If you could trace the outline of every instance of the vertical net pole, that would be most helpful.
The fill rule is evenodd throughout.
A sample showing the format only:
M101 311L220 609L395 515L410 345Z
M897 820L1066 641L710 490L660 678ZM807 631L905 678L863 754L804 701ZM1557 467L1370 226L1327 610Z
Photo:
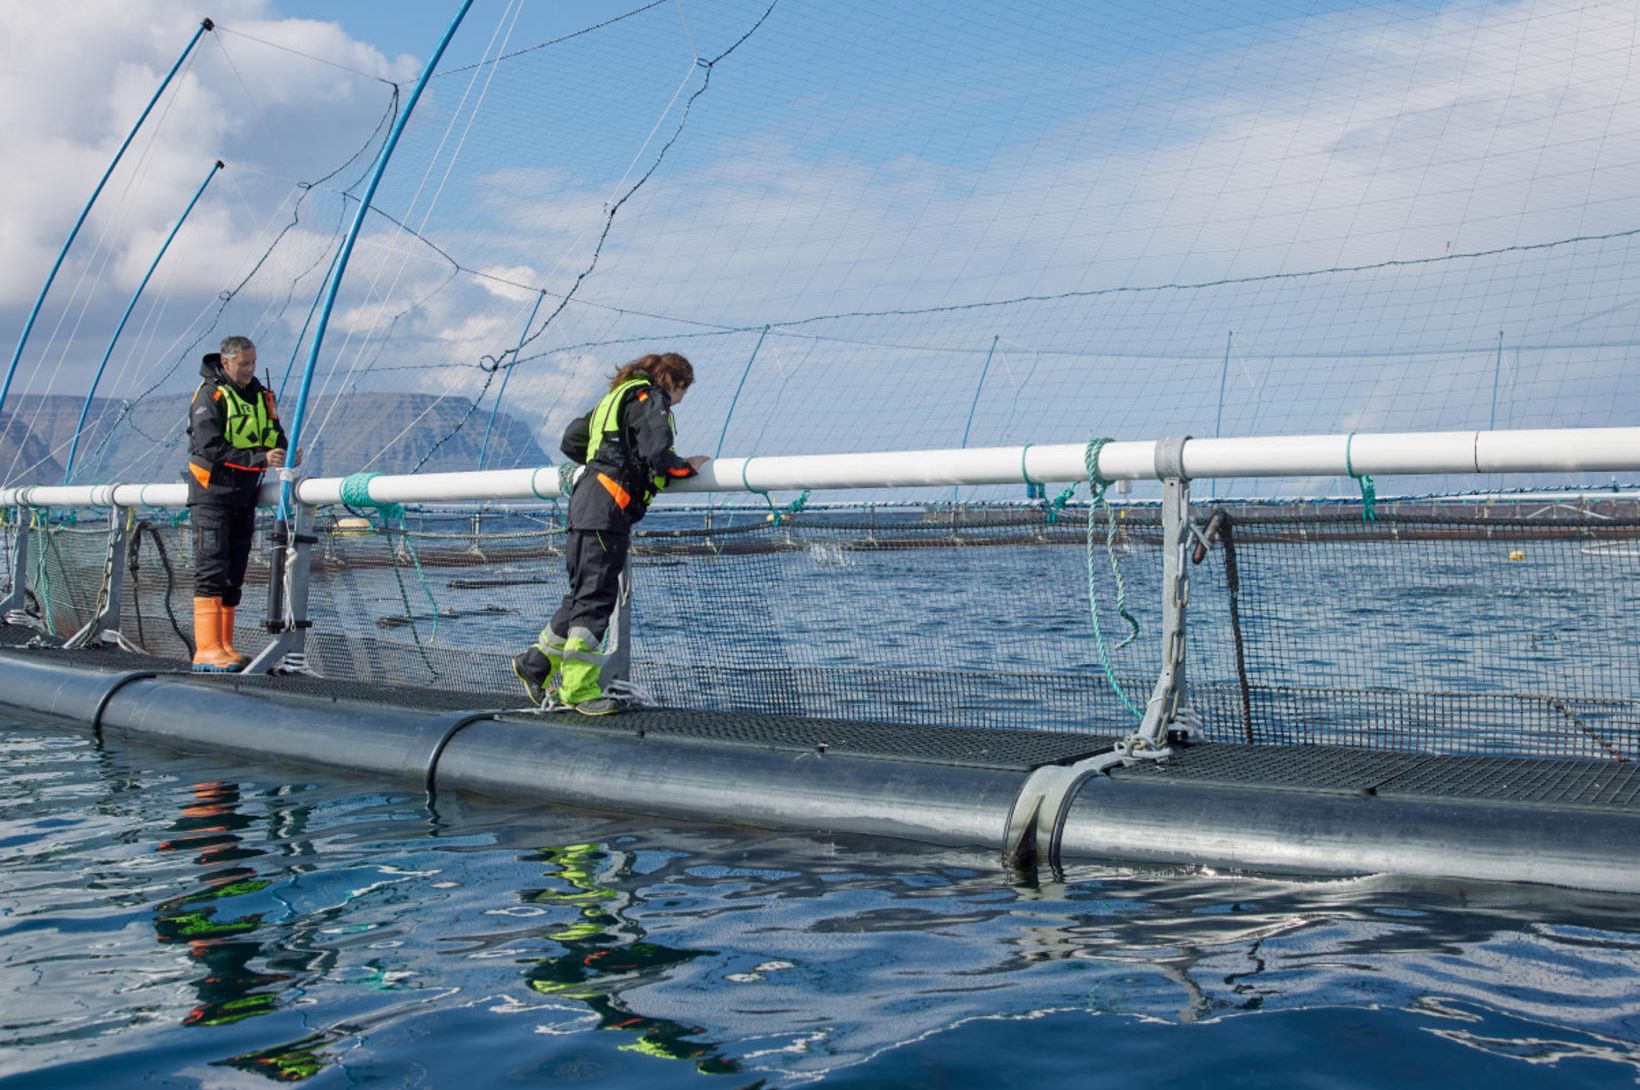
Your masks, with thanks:
M209 18L203 20L157 89L115 154L72 228L59 253L26 320L3 381L0 381L0 410L3 410L18 364L41 307L67 254L95 203L130 144L204 32L215 29Z
M314 330L287 437L289 450L293 458L297 450L315 369L341 280L381 179L403 132L426 85L474 0L461 0L460 6L420 75L380 152L347 234L331 270ZM285 520L291 501L291 479L287 472L283 477L279 501L279 520Z
M994 335L983 364L964 427L961 445L963 449L967 448L974 418L988 373L1000 335ZM953 506L958 502L958 488L953 485L952 496Z
M225 165L217 159L159 249L129 302L110 339L89 386L71 442L61 483L68 485L71 479L78 448L95 393L116 345L141 296L172 242L214 177Z

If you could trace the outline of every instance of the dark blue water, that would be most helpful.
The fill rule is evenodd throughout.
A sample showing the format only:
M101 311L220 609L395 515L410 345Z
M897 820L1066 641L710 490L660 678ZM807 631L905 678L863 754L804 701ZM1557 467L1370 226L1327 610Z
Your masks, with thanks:
M6 779L0 817L0 1086L389 1086L788 1087L1501 1087L1634 1086L1640 1073L1640 936L1635 901L1544 889L1363 879L1319 882L1089 865L1041 889L1011 886L988 856L893 843L675 825L476 799L438 799L299 769L258 768L93 740L78 730L5 723L0 732Z

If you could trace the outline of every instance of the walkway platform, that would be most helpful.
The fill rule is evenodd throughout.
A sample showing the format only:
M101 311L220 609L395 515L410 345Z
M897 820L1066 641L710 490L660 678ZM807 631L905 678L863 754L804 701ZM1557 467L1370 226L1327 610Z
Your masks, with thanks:
M1114 735L937 727L664 708L639 709L601 718L522 709L519 693L461 692L297 676L197 675L183 663L114 651L18 647L0 627L0 707L82 723L108 737L132 735L193 752L223 750L274 761L314 764L419 784L431 791L460 790L671 818L834 833L860 833L1001 850L1012 806L1028 773L1043 765L1068 764L1111 750ZM1114 859L1331 874L1381 871L1640 892L1640 765L1619 761L1457 756L1313 746L1194 745L1177 748L1169 759L1118 767L1084 785L1067 812L1064 859Z

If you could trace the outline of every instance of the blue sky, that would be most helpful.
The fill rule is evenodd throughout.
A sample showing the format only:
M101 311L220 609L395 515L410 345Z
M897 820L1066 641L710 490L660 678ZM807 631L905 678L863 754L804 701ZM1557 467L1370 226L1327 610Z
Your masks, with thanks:
M547 440L616 362L653 344L687 348L706 377L686 416L696 443L755 453L995 443L1123 436L1621 423L1639 391L1626 359L1638 319L1628 231L1640 227L1640 92L1628 70L1637 45L1633 5L1597 2L1030 4L775 3L759 0L669 0L595 33L465 72L451 69L550 40L630 10L620 5L477 2L396 157L376 203L383 212L357 250L326 349L318 390L405 389L493 400L498 382L481 361L509 357L539 291L548 298L506 395ZM218 293L238 283L300 197L301 220L216 320L255 330L279 364L302 354L305 315L391 91L408 86L456 5L223 0L214 37L94 224L104 247L82 246L26 365L24 390L73 389L210 156L231 164L169 255L107 380L111 394L187 385L178 356ZM31 0L0 38L12 132L35 168L1 170L0 330L15 329L79 201L199 14L172 0L85 4L64 15ZM363 158L310 192L303 188L363 150ZM746 39L709 74L700 63ZM796 399L800 418L772 426Z

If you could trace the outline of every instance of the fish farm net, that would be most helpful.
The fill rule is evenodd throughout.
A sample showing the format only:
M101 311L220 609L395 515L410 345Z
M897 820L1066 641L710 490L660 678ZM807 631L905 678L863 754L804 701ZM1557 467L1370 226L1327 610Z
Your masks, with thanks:
M896 723L1122 734L1136 726L1160 664L1162 528L1157 505L1125 502L1094 509L1078 504L828 506L774 518L760 508L659 509L633 539L631 681L648 702L671 707ZM1640 755L1640 666L1629 651L1640 637L1640 503L1466 500L1392 502L1197 502L1187 624L1189 697L1209 740L1258 744L1326 744L1425 752L1633 759ZM488 705L521 700L508 660L531 642L566 590L561 519L552 509L477 512L425 509L394 520L322 513L313 554L307 667L327 677L468 692ZM186 658L191 561L189 524L166 517L133 520L119 632L135 646L166 659ZM108 530L85 518L29 527L34 620L65 638L95 615ZM261 647L267 550L254 555L236 641L248 653Z

